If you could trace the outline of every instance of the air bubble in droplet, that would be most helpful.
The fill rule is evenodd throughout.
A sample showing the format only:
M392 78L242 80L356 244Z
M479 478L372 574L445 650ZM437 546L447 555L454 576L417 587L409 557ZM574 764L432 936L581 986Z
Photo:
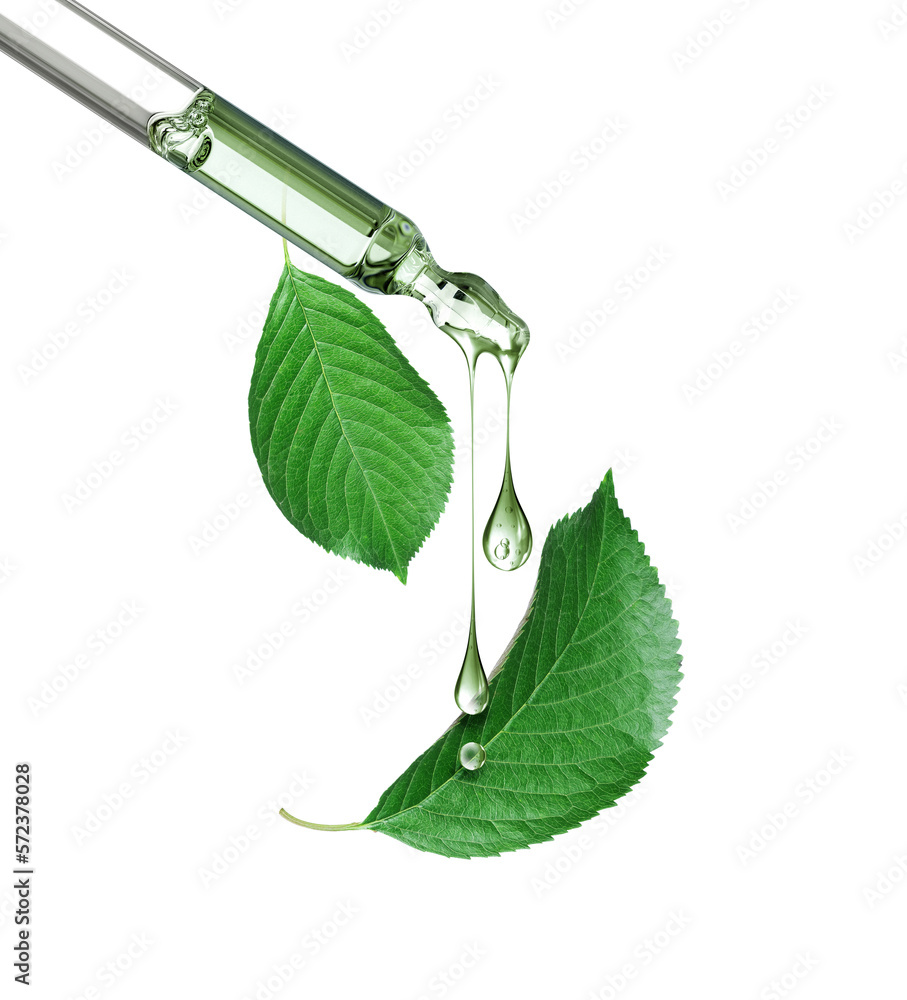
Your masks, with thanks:
M532 541L531 529L515 493L508 460L500 493L490 518L487 523L483 537L483 548L487 559L493 566L504 571L510 571L523 565L527 560L531 551Z

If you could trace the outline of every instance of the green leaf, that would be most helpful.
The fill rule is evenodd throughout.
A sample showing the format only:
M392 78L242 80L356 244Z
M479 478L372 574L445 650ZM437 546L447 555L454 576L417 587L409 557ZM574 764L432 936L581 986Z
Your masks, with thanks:
M298 530L330 552L392 572L405 584L408 564L439 519L450 490L454 445L444 406L398 348L378 318L349 291L294 267L287 258L258 346L249 397L249 415L253 449L269 493L287 518Z
M533 600L515 639L490 682L490 703L482 716L463 716L389 787L364 823L334 829L373 829L420 849L452 857L493 856L553 838L610 806L639 781L667 729L681 675L676 623L656 572L615 498L610 471L587 507L553 525L545 542ZM487 761L481 769L469 772L459 764L460 748L471 741L486 748Z

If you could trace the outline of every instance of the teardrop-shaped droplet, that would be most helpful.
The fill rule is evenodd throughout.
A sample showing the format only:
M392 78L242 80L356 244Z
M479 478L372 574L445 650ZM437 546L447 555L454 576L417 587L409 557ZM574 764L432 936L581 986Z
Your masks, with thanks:
M517 498L508 465L505 472L500 494L486 526L483 538L483 547L486 557L491 564L500 570L509 571L516 569L525 564L531 552L532 544L531 528Z
M486 752L482 744L471 742L466 744L461 748L459 757L462 766L466 769L472 771L477 770L485 764L486 760Z
M469 715L477 715L486 708L489 698L488 683L478 650L474 628L471 628L463 663L455 688L455 701L462 712Z
M513 484L510 453L510 409L513 372L519 357L506 358L498 356L505 376L507 418L504 474L500 493L487 523L483 536L483 547L487 560L498 569L509 572L523 566L530 555L532 547L531 528L518 500Z

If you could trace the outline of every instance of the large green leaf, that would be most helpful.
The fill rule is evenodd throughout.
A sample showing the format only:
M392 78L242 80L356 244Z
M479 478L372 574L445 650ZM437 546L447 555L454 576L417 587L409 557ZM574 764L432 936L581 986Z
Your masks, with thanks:
M452 475L453 441L444 406L398 348L376 316L349 291L294 267L287 258L258 346L249 397L249 414L253 449L267 488L282 512L302 533L329 551L392 572L405 584L408 564L436 523L448 497Z
M667 729L681 675L676 623L654 568L616 500L610 471L587 507L554 525L545 542L533 601L517 635L490 683L490 703L483 715L462 717L388 788L364 823L334 829L370 829L380 831L419 849L456 857L492 856L553 838L610 806L640 779ZM484 745L488 760L480 770L466 771L459 763L460 748L472 741Z

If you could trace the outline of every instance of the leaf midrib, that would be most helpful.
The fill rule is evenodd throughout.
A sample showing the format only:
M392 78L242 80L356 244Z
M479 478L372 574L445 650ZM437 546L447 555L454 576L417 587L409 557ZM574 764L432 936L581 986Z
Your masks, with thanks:
M394 556L397 569L405 573L405 563L402 563L378 497L374 490L367 474L346 431L340 412L337 407L332 389L313 329L310 323L307 311L298 293L297 284L292 272L291 265L287 258L287 273L293 289L294 297L302 313L305 326L310 335L315 353L317 357L324 381L329 393L332 409L335 414L342 434L347 443L351 454L374 501ZM293 438L294 443L298 432L298 426Z

